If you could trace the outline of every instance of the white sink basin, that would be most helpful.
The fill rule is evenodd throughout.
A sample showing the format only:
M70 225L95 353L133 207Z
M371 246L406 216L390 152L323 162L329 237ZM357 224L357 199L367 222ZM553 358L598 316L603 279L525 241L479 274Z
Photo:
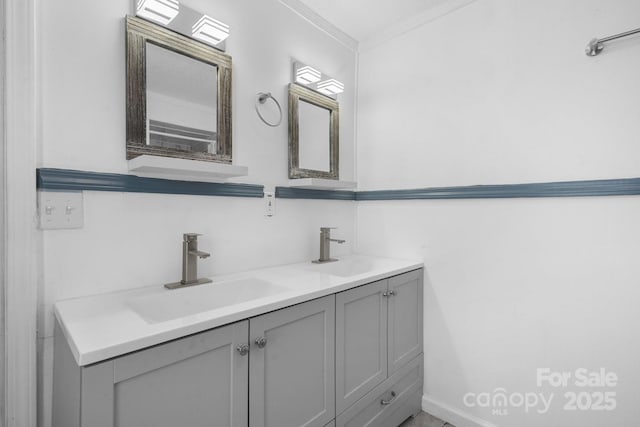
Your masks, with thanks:
M148 323L159 323L212 310L234 305L248 301L278 294L287 291L288 289L260 279L250 277L231 281L200 285L173 290L164 290L158 294L135 298L128 301L127 305L131 308Z
M315 271L341 277L349 277L367 273L373 269L373 265L370 260L359 258L350 258L343 260L338 260L338 261L320 264L310 264L307 269L313 271Z

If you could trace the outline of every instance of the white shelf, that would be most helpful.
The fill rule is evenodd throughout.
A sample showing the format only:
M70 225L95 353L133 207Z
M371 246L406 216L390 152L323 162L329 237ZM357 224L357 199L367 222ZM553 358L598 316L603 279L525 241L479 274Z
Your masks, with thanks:
M228 178L248 175L248 167L221 163L193 160L147 155L143 155L128 161L129 172L135 176L188 181L223 182Z
M311 189L337 190L340 189L354 189L356 186L356 182L352 181L334 180L329 179L313 178L302 178L298 179L289 179L289 187Z

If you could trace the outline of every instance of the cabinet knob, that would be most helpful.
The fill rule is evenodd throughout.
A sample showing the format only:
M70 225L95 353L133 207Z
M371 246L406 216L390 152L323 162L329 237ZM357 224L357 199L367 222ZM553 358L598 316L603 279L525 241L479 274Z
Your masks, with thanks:
M244 356L248 354L249 352L249 345L245 344L241 344L243 345L239 345L236 349L241 356Z
M395 296L396 294L394 290L390 290L388 293L389 296Z
M383 297L388 297L389 295L390 294L386 291L385 290L382 294Z
M388 405L392 403L396 398L397 396L395 392L393 390L391 393L391 399L387 400L382 399L380 402L382 406L387 405Z
M266 337L262 336L264 337L259 337L255 339L255 343L258 347L259 348L264 348L266 345L267 341Z

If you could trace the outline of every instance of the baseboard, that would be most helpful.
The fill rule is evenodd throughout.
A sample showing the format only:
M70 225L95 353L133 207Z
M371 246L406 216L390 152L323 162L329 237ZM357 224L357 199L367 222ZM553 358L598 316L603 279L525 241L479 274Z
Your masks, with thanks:
M422 410L427 413L434 416L455 426L456 427L498 427L492 423L472 415L425 395L422 395Z

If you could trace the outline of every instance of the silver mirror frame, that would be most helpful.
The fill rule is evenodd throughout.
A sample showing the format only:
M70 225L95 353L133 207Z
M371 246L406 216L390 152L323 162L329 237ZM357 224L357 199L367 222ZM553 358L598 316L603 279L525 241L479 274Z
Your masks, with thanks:
M127 160L143 155L149 155L225 163L232 163L231 93L232 79L232 60L230 56L210 46L172 31L141 18L126 16L126 49L127 53L126 68L127 91L126 104L126 156ZM147 145L146 70L146 47L147 41L154 44L200 61L208 63L217 67L218 98L217 103L217 153L194 153Z
M338 102L328 97L307 88L291 82L289 85L289 178L293 179L300 178L318 178L339 180L339 106ZM330 167L328 172L316 170L299 168L300 162L299 155L300 151L299 130L299 101L302 100L325 109L329 110L330 115L329 146L329 151Z

